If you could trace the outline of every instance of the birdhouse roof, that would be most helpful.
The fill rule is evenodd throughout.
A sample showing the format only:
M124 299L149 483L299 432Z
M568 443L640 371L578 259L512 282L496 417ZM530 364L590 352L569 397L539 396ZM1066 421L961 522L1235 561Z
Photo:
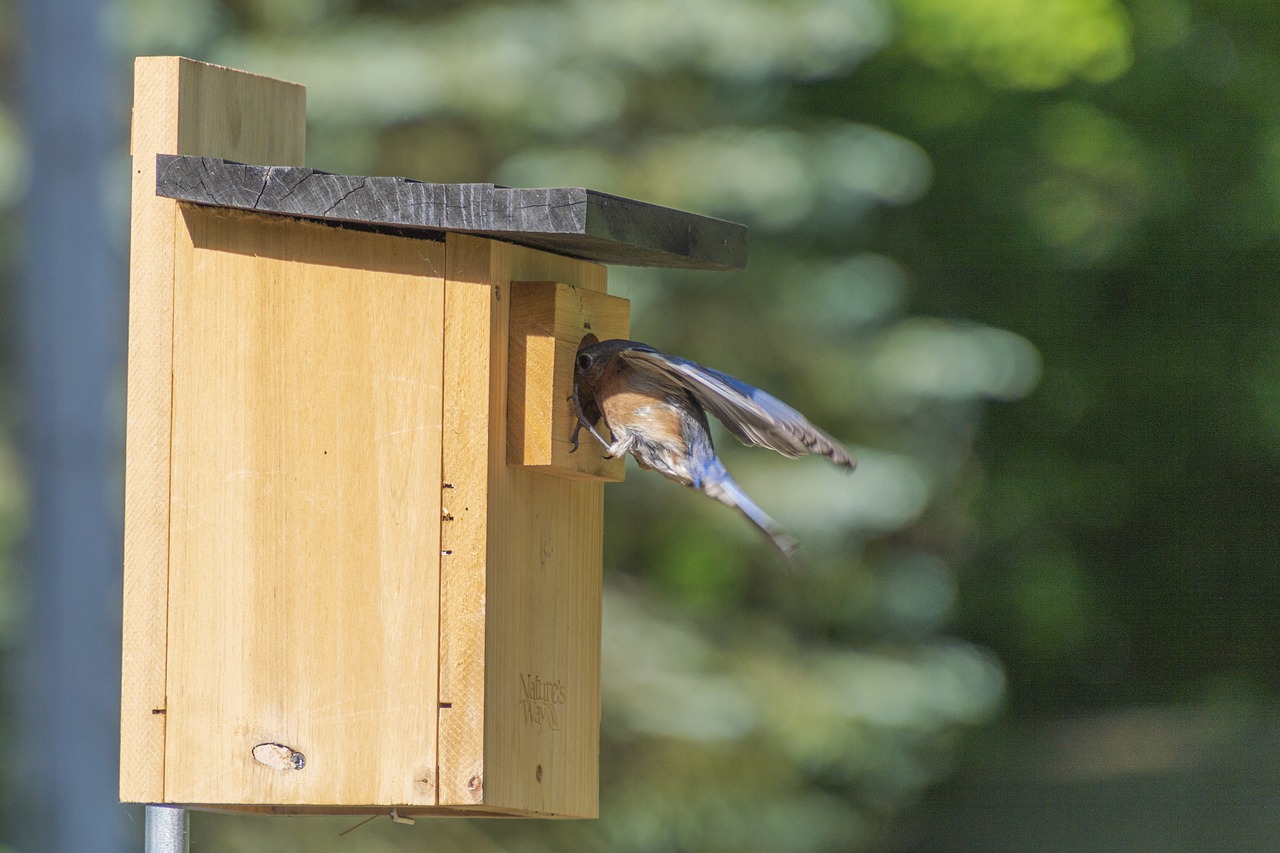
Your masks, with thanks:
M482 183L442 184L397 177L348 176L304 167L248 165L216 158L161 154L157 156L157 195L185 202L322 221L431 239L446 231L476 234L599 263L635 266L736 271L746 266L747 226L577 187L521 189Z

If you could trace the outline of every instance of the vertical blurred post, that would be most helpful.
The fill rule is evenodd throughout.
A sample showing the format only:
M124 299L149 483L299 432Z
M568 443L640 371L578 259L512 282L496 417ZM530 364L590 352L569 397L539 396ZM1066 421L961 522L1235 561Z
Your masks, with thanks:
M126 843L125 811L117 800L120 570L121 566L120 494L124 273L121 253L111 245L111 235L126 233L124 222L111 223L104 197L109 164L119 151L121 132L112 105L122 103L114 81L115 66L104 42L104 0L28 0L20 6L24 119L30 156L30 184L25 205L19 308L21 377L27 403L24 433L32 516L24 554L27 607L18 678L12 683L18 750L11 808L20 849L92 853L137 848L137 834Z

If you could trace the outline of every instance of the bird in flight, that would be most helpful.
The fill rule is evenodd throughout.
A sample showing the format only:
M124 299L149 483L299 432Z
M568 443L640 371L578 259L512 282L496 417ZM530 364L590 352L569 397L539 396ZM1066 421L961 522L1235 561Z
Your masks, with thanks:
M853 470L856 461L835 439L812 424L799 412L765 392L721 372L679 357L667 355L644 343L625 340L605 340L578 349L571 402L577 421L572 438L574 452L584 426L612 458L631 453L643 469L655 470L674 481L698 490L743 513L766 537L788 563L798 562L798 542L752 501L730 475L713 448L706 412L710 412L743 444L766 447L788 457L801 457L811 453L827 457L835 464ZM607 440L596 427L602 420L613 438Z

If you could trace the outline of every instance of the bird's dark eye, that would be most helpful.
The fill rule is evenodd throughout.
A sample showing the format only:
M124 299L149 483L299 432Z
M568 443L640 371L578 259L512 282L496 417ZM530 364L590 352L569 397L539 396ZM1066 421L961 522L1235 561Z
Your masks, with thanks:
M585 371L591 366L592 360L591 355L584 353L577 354L576 365L578 369Z

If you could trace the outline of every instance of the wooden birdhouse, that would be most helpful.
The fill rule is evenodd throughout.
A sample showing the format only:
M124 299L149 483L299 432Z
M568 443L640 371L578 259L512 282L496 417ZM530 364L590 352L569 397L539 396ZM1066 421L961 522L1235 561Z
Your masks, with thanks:
M731 270L745 263L745 228L720 221L575 188L527 190L329 174L304 167L305 90L295 85L172 56L137 61L132 136L133 173L127 421L121 794L124 801L281 813L380 813L590 817L597 814L603 482L622 479L622 461L606 459L591 438L570 454L572 360L581 341L628 336L628 303L606 293L606 263Z

